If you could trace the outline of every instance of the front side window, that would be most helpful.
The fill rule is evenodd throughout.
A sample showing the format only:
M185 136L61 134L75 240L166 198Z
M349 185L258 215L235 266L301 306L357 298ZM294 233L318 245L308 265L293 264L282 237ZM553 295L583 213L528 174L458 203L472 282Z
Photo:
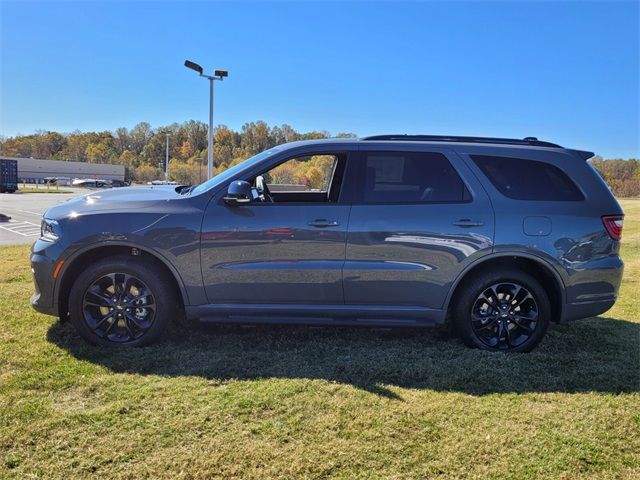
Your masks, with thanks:
M437 153L409 152L366 152L364 156L365 166L364 176L365 184L363 195L363 203L422 203L461 202L470 200L470 195L462 180L447 158L443 154Z
M575 184L560 168L548 163L526 159L496 156L470 155L472 159L487 177L498 191L507 197L518 200L545 201L579 201L584 200L584 196Z
M329 191L333 173L338 160L335 155L311 155L309 156L295 158L288 160L263 174L264 179L267 183L269 188L272 193L284 192L321 192L325 193Z
M321 153L289 158L280 164L246 180L252 185L254 192L254 200L258 203L276 204L289 203L338 203L343 175L346 166L347 154L343 153Z
M248 169L259 163L269 156L273 155L282 149L278 147L275 147L269 150L264 151L246 160L227 169L201 184L197 186L192 190L192 194L195 195L202 193L224 182L243 170Z

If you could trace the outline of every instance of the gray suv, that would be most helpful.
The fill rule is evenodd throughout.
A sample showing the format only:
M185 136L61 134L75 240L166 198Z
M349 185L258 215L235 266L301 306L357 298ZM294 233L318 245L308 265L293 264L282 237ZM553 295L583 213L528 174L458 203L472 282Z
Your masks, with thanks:
M188 318L206 322L267 323L417 327L448 323L467 345L495 351L529 351L540 342L550 324L601 314L615 303L624 265L619 256L623 211L603 181L587 162L593 153L565 148L533 138L517 139L407 135L385 135L358 139L333 139L296 142L275 147L227 170L197 187L171 186L130 187L92 193L50 208L42 220L42 236L33 245L31 258L36 289L31 302L36 311L69 319L83 338L97 345L142 346L157 340L182 310Z

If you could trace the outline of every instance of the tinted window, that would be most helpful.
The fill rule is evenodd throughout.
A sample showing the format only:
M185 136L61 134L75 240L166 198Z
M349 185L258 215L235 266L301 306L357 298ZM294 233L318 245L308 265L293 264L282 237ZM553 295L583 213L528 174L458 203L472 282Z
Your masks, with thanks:
M444 155L437 153L405 152L400 153L384 152L371 152L365 154L365 178L364 203L420 203L443 202L457 202L469 200L470 196L462 180Z
M472 159L489 179L497 190L509 198L521 200L556 201L577 201L584 200L584 197L573 181L561 170L556 166L546 163L537 161L506 157L475 155L471 155Z

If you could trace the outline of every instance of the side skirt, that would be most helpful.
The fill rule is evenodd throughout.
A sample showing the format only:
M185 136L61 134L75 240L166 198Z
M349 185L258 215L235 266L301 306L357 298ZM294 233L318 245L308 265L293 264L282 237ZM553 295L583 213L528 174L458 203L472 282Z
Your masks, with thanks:
M445 322L446 311L417 306L359 305L311 305L289 304L209 304L197 306L186 306L186 312L187 318L204 322L229 323L255 323L278 324L318 325L332 326L427 327L441 324Z

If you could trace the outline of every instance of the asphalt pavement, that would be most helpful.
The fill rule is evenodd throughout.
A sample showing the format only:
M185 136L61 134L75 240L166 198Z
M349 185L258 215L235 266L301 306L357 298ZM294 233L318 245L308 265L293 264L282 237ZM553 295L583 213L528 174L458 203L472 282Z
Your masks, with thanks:
M93 190L71 187L59 187L62 189L73 193L6 193L0 194L0 213L12 217L9 222L0 222L0 245L21 244L31 244L39 237L41 219L44 212L50 207L79 195L89 193Z

